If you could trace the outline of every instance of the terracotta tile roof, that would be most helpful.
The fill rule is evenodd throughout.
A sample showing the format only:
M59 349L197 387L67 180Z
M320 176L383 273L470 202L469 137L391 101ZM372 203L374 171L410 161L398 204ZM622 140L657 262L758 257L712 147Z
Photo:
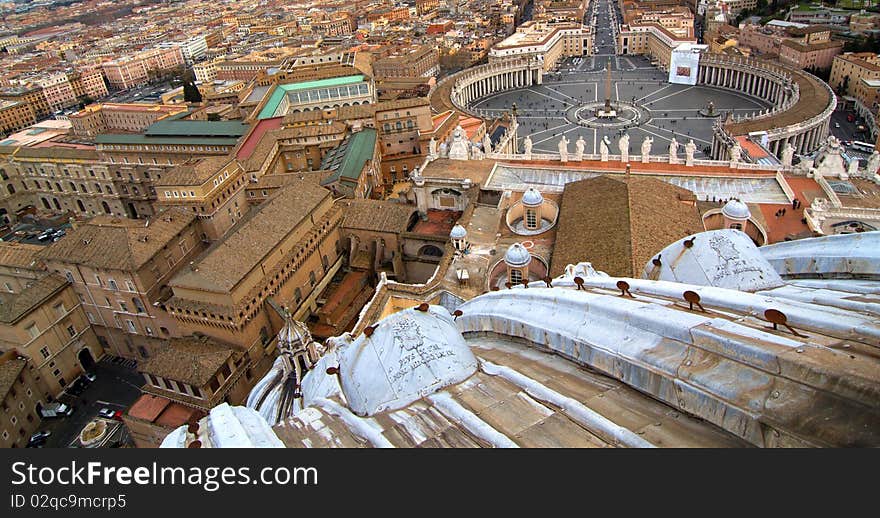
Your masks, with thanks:
M155 182L157 186L200 186L209 180L224 167L232 161L228 156L218 156L216 157L208 157L191 160L172 168L164 174L161 179Z
M392 233L398 234L406 231L411 216L419 210L416 206L394 202L364 199L341 201L344 208L343 229L353 229Z
M136 271L162 250L167 244L194 220L196 216L181 208L172 208L159 213L149 221L107 216L97 216L74 230L69 230L65 237L49 246L40 255L42 259L90 266L96 268Z
M169 286L227 293L233 289L246 275L260 264L294 228L309 217L322 201L331 196L329 191L309 180L289 183L234 226L224 239L214 244L195 261L194 268L181 271L170 281Z
M704 231L697 207L683 203L681 199L693 199L692 192L653 178L633 177L629 180L602 176L570 183L565 186L561 204L556 242L552 253L551 276L555 277L562 273L566 265L589 260L596 269L614 276L637 277L648 260L670 243L689 234Z
M45 300L69 284L66 279L56 274L50 274L35 282L29 287L17 294L0 292L0 322L11 324L17 321L37 307Z
M37 265L38 261L38 253L45 248L41 245L34 245L12 242L0 242L0 265L11 267L29 269L40 269Z
M192 336L169 340L168 344L143 363L140 369L141 372L188 384L194 387L203 387L214 377L221 368L237 351L231 346L221 344L209 338Z
M433 161L428 164L422 172L422 176L429 178L470 179L476 184L484 184L495 164L494 160L453 160L440 158ZM556 161L556 166L560 163Z

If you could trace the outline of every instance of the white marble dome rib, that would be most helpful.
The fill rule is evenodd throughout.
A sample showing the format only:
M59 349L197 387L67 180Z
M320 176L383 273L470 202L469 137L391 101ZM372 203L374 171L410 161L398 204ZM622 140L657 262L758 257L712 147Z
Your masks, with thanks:
M527 249L520 243L515 243L508 248L504 258L506 265L513 267L523 267L527 265L531 262L531 255Z
M543 202L543 198L539 191L535 189L530 187L523 195L522 200L523 205L530 206L540 206Z
M735 199L731 199L726 203L722 209L722 214L727 217L734 220L748 220L751 216L748 206L742 201Z
M465 228L460 224L456 224L452 229L450 233L450 238L455 239L462 239L467 236L467 232Z

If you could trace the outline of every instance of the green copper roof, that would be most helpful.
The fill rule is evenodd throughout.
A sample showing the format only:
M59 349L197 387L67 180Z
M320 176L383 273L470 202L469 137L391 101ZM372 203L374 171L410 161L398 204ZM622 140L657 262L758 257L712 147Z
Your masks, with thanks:
M279 85L275 88L270 98L263 108L260 112L258 119L270 118L276 116L276 111L284 96L292 92L317 88L339 86L358 83L364 80L364 75L353 75L340 77L310 81L289 84Z
M344 182L356 185L364 164L372 158L377 138L376 129L366 128L352 134L338 147L328 152L322 161L321 170L333 171L333 173L322 181L322 185L327 185L337 182Z
M188 120L184 121L176 120L165 120L154 123L148 127L144 133L148 136L204 137L239 137L245 134L250 126L239 121L196 121Z

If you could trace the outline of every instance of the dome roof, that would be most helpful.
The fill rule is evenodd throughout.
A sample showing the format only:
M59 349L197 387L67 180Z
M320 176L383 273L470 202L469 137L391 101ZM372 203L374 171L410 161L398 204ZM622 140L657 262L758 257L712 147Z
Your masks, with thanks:
M508 248L504 258L506 265L513 267L522 267L528 265L531 261L531 256L528 250L520 243L516 243Z
M741 220L748 220L751 216L750 211L747 205L742 201L735 199L730 199L722 209L722 214L730 219Z
M460 224L456 224L452 229L450 233L450 238L455 239L462 239L467 236L467 232L465 228Z
M539 191L533 188L530 188L523 193L522 202L523 204L529 206L537 206L543 204L543 198Z
M292 319L289 313L286 313L284 325L278 334L278 344L280 348L288 348L291 350L295 350L311 343L312 339L310 332L305 324Z
M429 306L425 312L413 308L397 312L380 321L371 336L364 334L349 343L343 343L338 350L339 380L345 400L353 413L359 416L370 416L380 412L402 408L428 395L465 380L476 372L478 362L455 325L452 316L443 306ZM314 394L310 378L329 379L323 372L317 369L305 377L303 391L306 404L316 401L320 394Z

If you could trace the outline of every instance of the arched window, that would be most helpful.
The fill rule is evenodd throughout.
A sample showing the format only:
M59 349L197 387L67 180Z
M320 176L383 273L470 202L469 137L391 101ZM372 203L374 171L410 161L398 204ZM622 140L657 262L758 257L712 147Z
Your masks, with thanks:
M107 202L106 201L102 201L102 207L105 213L108 214L112 214L112 212Z
M522 276L522 272L518 269L511 269L510 272L509 281L513 284L517 284L521 283L523 278Z
M401 122L399 121L398 120L395 124L395 128L398 130L401 130L402 128L403 127Z
M412 129L414 125L412 120L408 120L406 124L408 129Z
M536 229L538 226L536 214L533 209L526 209L526 228L531 229Z
M14 186L11 184L7 184L7 190L9 194L15 194L16 191L15 190Z
M86 209L82 201L78 199L76 201L78 207L81 212L86 212Z
M138 297L133 297L132 301L138 313L146 313L145 308L143 304Z

